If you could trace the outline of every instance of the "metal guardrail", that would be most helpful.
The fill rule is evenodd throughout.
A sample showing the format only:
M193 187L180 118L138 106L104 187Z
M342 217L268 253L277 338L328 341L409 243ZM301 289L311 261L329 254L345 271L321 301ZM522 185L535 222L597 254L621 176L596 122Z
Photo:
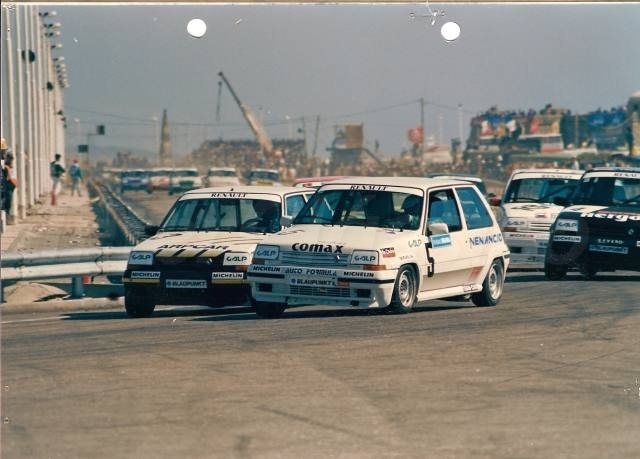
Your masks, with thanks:
M145 228L149 223L136 214L137 213L113 192L111 188L105 185L91 182L91 186L93 190L99 198L99 202L106 212L109 215L128 244L133 246L140 242L148 237L145 233Z
M43 280L61 278L71 278L71 298L80 298L84 295L83 278L87 276L108 275L120 275L124 273L130 252L136 244L147 237L143 229L148 223L141 218L108 187L91 181L89 185L91 189L99 198L98 202L113 221L121 234L129 246L113 247L85 248L42 251L29 253L3 253L0 265L0 278L2 282L7 281ZM0 302L3 301L3 288L0 284Z
M3 255L0 271L0 280L5 281L37 280L72 277L71 296L79 299L84 293L82 278L86 276L107 275L121 275L125 271L128 258L132 247L101 247L99 248L55 250L30 253L7 253ZM0 290L0 300L2 300L2 294Z

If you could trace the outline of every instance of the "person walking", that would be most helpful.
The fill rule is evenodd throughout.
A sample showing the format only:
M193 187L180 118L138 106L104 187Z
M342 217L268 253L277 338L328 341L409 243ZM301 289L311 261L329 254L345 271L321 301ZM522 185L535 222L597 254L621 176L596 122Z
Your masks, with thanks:
M72 180L71 195L72 197L77 191L78 196L82 196L80 185L83 181L83 177L82 170L78 162L77 157L73 162L69 169L69 174Z
M52 182L51 195L51 205L56 205L57 201L57 195L59 194L61 185L61 179L66 170L62 165L60 161L61 159L61 155L56 153L54 159L50 164L50 174Z

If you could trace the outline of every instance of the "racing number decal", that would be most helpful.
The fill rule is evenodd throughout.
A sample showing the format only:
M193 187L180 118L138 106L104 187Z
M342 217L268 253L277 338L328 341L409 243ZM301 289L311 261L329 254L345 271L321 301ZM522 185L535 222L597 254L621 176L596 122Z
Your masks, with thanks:
M434 276L435 268L435 262L434 258L430 255L431 241L429 237L426 243L425 241L425 247L427 260L428 262L427 273L427 277L432 277Z

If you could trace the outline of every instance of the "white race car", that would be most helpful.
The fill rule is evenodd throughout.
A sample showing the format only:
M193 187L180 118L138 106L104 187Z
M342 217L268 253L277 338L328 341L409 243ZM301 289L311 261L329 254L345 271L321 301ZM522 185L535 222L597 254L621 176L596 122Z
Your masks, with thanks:
M416 301L444 298L470 297L475 305L489 306L497 304L502 294L505 275L509 262L509 252L491 209L477 187L466 181L409 177L350 177L329 182L321 186L294 220L293 225L276 234L269 235L257 246L248 273L253 304L257 313L264 318L279 317L288 306L315 304L335 305L356 308L388 308L403 313L411 311Z
M221 306L246 302L249 291L246 275L246 271L256 246L267 233L280 231L283 217L291 218L297 214L313 191L297 187L249 186L203 188L187 192L176 201L160 225L147 228L150 237L136 246L131 252L123 278L125 294L125 310L130 317L149 317L157 304L174 305L194 305Z
M543 268L546 249L548 243L550 227L563 207L553 202L571 195L584 171L568 169L518 169L512 173L506 185L502 198L492 198L488 201L498 208L497 212L499 224L505 241L511 252L511 266L523 268Z

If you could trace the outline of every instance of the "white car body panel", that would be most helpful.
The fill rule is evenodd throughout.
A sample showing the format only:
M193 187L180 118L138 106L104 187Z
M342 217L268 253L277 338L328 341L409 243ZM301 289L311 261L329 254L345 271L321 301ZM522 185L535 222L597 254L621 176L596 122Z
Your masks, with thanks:
M248 271L253 297L258 302L281 303L288 305L321 304L365 308L385 308L391 303L397 274L401 266L412 265L417 273L418 290L416 294L417 301L456 296L480 291L491 262L498 258L503 259L505 272L509 263L509 252L496 221L487 204L486 212L491 218L491 226L477 229L464 228L444 234L426 235L426 216L417 229L386 228L377 226L359 226L298 223L278 233L269 235L260 243ZM368 184L372 189L398 192L418 189L425 196L434 191L468 189L484 200L475 186L463 181L421 178L352 177L325 184L320 190L342 189L349 186L359 187ZM355 259L356 255L366 258L370 256L375 268L366 268L368 264ZM266 291L262 284L268 284L271 291Z

